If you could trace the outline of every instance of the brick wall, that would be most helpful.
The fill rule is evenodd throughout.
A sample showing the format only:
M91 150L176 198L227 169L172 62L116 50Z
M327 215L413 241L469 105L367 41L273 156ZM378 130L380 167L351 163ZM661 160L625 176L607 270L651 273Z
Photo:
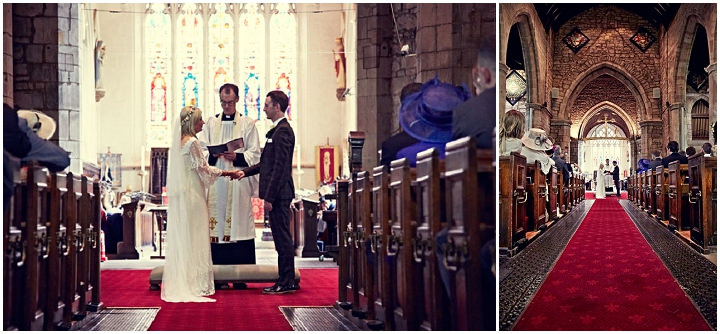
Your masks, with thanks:
M644 53L628 40L637 30L641 26L645 27L658 37L660 33L646 21L639 16L615 7L599 6L588 10L573 18L560 28L553 41L554 47L552 71L553 86L559 88L560 100L567 100L573 92L569 91L574 81L583 73L589 69L602 63L610 63L618 67L624 75L635 80L638 84L637 89L642 91L647 96L652 96L652 87L660 87L660 74L661 70L659 41L655 43ZM563 44L562 40L576 25L590 40L578 53L574 53ZM649 117L659 116L660 109L657 104L648 102ZM560 114L560 104L553 104L553 114ZM644 119L646 116L635 114L633 119ZM572 122L577 115L560 115L561 118L570 116ZM627 110L631 114L638 112L639 108Z
M577 97L574 104L570 106L569 113L570 119L574 125L579 127L583 117L592 107L602 102L607 101L615 104L627 113L633 122L637 121L636 111L638 110L638 102L627 87L616 79L608 75L602 75L584 87Z

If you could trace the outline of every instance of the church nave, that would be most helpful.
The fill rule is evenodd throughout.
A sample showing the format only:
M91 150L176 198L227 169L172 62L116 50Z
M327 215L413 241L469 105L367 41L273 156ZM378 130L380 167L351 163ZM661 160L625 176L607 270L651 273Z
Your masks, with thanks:
M695 251L647 214L633 206L629 200L610 197L600 200L589 199L535 240L516 257L500 259L500 330L710 330L708 323L716 323L716 266L711 260Z

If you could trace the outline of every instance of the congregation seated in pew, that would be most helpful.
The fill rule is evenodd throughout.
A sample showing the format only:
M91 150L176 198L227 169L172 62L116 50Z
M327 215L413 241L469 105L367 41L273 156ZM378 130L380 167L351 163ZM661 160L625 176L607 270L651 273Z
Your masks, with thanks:
M494 184L493 150L477 149L474 141L470 137L447 143L445 164L440 163L438 150L432 149L417 154L417 168L411 168L408 159L393 160L389 173L381 165L373 169L373 174L357 170L350 181L338 180L338 229L342 238L339 260L338 304L348 318L361 319L367 328L391 330L471 330L494 329L494 282L492 250L495 230L494 221L494 190L481 184Z

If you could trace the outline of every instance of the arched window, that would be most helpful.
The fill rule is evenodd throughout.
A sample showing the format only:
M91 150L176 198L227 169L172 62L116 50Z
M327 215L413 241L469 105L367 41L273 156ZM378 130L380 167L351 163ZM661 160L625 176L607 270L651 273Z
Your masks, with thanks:
M180 108L187 105L197 106L203 110L206 118L221 112L217 90L222 84L230 82L238 85L240 98L237 110L257 120L258 129L261 134L271 125L261 113L265 95L269 90L280 89L290 96L290 106L296 104L297 50L297 25L295 4L194 4L181 4L147 4L146 11L144 37L146 54L147 98L149 117L146 139L151 147L167 147L169 143L169 117L178 113ZM289 107L287 114L292 123L297 116L295 109Z
M627 137L622 129L618 126L613 124L604 123L597 125L588 132L587 138L620 138L625 139Z
M169 89L171 44L168 38L171 30L170 17L164 4L156 3L148 7L144 29L147 33L145 37L146 63L147 68L146 75L148 86L147 102L148 100L149 121L146 129L147 141L151 147L169 147L168 132L168 110L170 99Z
M703 100L699 100L693 105L691 113L692 140L709 140L709 104Z

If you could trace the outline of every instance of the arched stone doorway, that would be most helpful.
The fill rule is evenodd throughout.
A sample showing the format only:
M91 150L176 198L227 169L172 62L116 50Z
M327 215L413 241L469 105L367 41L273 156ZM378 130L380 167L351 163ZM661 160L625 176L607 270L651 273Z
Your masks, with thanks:
M617 105L606 101L596 105L584 115L578 130L577 162L586 179L593 178L597 175L600 164L606 165L605 170L612 170L612 161L617 161L621 179L628 176L635 167L633 163L635 159L635 139L638 129L625 111ZM609 168L605 161L610 160Z

